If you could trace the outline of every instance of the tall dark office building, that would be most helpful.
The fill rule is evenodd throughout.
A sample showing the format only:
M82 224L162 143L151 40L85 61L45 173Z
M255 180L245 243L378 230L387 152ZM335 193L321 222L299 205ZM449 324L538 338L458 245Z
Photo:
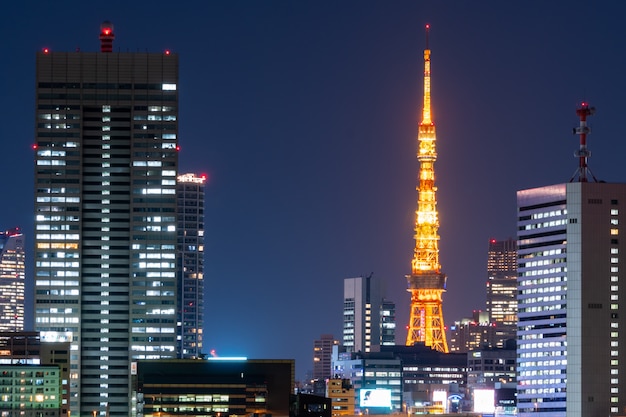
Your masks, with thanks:
M113 52L113 26L106 22L100 27L101 52L55 52L44 50L36 56L35 193L35 327L44 342L70 341L71 345L70 372L70 407L72 416L129 416L134 414L135 399L131 395L131 380L136 373L136 361L144 359L174 358L176 354L176 283L177 203L176 199L178 112L178 56L171 53Z
M206 176L191 174L178 175L177 199L178 203L178 271L178 321L179 325L178 340L178 358L197 358L202 354L203 340L204 276L204 204Z

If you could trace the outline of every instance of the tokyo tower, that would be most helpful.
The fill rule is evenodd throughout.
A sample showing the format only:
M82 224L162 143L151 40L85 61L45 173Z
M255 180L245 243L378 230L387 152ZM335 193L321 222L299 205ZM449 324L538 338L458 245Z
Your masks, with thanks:
M417 190L418 196L415 226L415 246L411 274L406 276L408 285L407 291L411 293L410 317L406 342L408 346L418 343L423 343L435 350L446 353L448 352L442 309L442 295L446 289L446 276L441 271L438 246L439 236L438 231L439 225L437 209L434 164L437 159L435 126L431 118L431 101L430 50L428 44L429 25L426 25L426 48L424 52L424 86L422 119L418 129L418 147L417 158L420 164Z

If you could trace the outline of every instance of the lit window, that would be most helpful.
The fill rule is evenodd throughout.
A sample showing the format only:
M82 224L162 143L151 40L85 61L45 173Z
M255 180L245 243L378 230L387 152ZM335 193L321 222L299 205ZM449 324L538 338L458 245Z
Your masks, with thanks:
M613 229L610 230L610 234L613 235L618 235L618 229L613 228Z
M171 91L175 91L176 89L176 84L167 83L163 83L162 86L162 90Z

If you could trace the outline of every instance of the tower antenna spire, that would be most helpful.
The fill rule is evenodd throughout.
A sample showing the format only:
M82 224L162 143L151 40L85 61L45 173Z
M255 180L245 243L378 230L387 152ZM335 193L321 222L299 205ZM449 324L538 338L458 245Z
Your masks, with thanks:
M420 342L435 350L448 353L442 310L442 295L446 290L446 276L442 273L438 255L439 225L437 208L434 164L437 158L435 126L431 118L431 105L430 50L428 44L428 37L430 25L426 25L426 48L424 52L424 90L422 120L418 127L418 149L417 158L420 164L418 179L418 197L414 231L415 231L415 246L411 274L406 276L408 285L407 289L411 294L411 308L406 343L410 346Z
M587 136L591 131L587 124L587 116L595 114L595 107L589 107L588 103L583 101L578 109L577 107L576 113L579 117L579 127L573 129L573 133L579 136L580 140L579 149L573 154L579 161L579 166L570 180L570 182L588 182L588 176L591 176L594 182L598 182L588 166L588 159L591 155L591 153L588 149L586 140Z

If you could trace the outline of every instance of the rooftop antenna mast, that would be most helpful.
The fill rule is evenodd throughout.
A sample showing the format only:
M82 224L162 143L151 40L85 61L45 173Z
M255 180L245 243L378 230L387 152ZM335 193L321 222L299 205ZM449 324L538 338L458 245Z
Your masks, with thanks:
M574 154L574 156L579 159L579 166L570 180L570 182L588 182L588 176L592 178L594 182L598 182L588 166L588 159L592 153L588 150L586 140L587 135L592 131L587 125L587 116L595 114L595 107L589 107L588 103L582 102L580 107L576 110L576 114L579 116L580 122L579 127L573 129L573 134L579 135L580 141L579 149Z

